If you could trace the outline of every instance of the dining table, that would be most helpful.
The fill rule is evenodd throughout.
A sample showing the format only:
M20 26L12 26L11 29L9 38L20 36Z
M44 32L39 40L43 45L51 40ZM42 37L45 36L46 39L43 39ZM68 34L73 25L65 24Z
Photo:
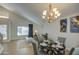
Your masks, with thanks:
M51 44L50 48L49 45L49 44L45 42L41 42L43 43L40 43L41 48L46 54L46 52L51 50L52 51L54 52L51 54L58 54L56 55L63 54L64 54L64 47L59 44L60 43L56 44ZM48 54L48 53L47 52L47 54Z

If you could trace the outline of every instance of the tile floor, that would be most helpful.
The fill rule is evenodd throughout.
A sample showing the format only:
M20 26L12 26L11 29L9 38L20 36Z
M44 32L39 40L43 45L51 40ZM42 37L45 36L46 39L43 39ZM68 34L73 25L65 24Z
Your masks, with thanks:
M32 44L28 44L24 41L26 40L15 40L13 41L8 42L4 43L6 42L3 43L4 49L3 53L1 54L6 55L33 55L34 53Z

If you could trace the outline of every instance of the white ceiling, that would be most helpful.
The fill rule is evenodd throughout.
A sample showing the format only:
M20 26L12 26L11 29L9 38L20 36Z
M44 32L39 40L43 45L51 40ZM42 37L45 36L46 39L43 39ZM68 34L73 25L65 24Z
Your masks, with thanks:
M43 24L41 23L43 23L42 16L41 18L43 10L48 8L48 3L3 3L1 4L0 5L4 7L4 8L8 8L7 9L16 13L29 20L35 23ZM61 17L60 18L67 16L70 16L71 15L79 12L79 4L77 3L61 3L63 4L59 3L52 3L52 7L55 7L59 9L61 14Z

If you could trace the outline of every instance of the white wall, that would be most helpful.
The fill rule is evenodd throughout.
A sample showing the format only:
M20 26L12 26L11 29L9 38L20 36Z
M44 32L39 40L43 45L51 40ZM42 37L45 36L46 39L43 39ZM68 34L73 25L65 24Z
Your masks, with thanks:
M27 36L18 36L17 33L17 26L28 26L28 24L32 24L32 22L31 22L26 19L25 19L19 15L10 11L9 11L4 8L0 6L0 15L8 16L9 14L9 18L8 19L0 18L0 24L8 25L7 26L7 40L12 40L19 39L23 39L25 37Z
M79 33L70 33L70 19L68 17L67 22L67 32L65 33L61 33L60 30L60 18L59 20L55 20L53 23L47 24L49 23L44 24L43 31L43 33L47 33L46 32L50 35L48 36L54 40L57 40L59 36L60 37L65 37L66 39L66 46L67 48L76 47L79 45Z
M7 34L7 39L9 39L10 32L8 31L10 31L9 28L9 19L1 18L0 19L0 25L7 25L7 32L8 36ZM4 8L0 6L0 16L9 16L9 11Z
M38 34L42 34L43 32L43 26L41 25L33 24L33 31L34 33L36 29L38 33Z
M26 35L24 36L17 36L17 26L28 26L28 24L33 24L33 32L36 30L38 30L39 33L42 33L42 26L34 23L30 21L28 21L28 20L21 17L22 16L16 15L16 14L11 12L10 17L9 23L10 25L9 24L10 28L11 37L10 35L11 39L11 40L18 39L24 39L22 38L26 37Z
M10 16L10 21L8 22L10 22L11 34L11 38L12 40L17 39L24 39L22 38L26 37L26 35L24 36L17 36L17 26L28 26L28 24L32 24L32 22L28 21L28 20L21 17L21 16L14 14L16 13L11 13Z
M29 21L26 19L17 14L7 10L4 8L0 6L0 13L1 11L0 15L4 15L5 16L9 15L9 19L1 19L0 17L0 24L3 24L7 25L7 40L11 40L22 39L25 37L26 37L26 35L24 36L18 36L17 33L17 26L28 26L28 24L33 24L34 25L33 28L34 26L33 30L37 30L35 29L39 30L37 31L41 33L42 32L41 27L42 26L32 23L34 22ZM5 13L6 13L6 14L5 15Z

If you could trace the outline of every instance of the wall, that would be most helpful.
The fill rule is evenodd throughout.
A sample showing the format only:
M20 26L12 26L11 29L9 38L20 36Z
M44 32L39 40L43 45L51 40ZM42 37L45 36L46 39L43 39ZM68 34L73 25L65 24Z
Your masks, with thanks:
M17 36L17 26L28 26L29 23L32 24L32 22L27 20L27 19L24 18L17 14L7 10L4 8L0 6L0 15L9 16L9 18L8 19L0 18L0 24L4 24L7 25L7 38L8 36L7 40L13 40L18 39L22 39L27 36Z
M0 19L0 25L7 25L7 35L8 33L7 38L9 40L10 31L9 33L10 29L9 28L9 19L1 18ZM7 16L8 18L9 14L9 11L4 8L0 6L0 16Z
M20 16L15 14L16 13L11 13L10 15L10 19L9 23L10 21L11 33L11 38L12 40L17 39L24 39L22 38L26 37L26 35L24 36L17 36L17 26L28 26L29 22L30 24L33 23L25 19Z
M26 35L24 36L18 36L17 33L17 26L28 26L28 24L33 24L33 28L34 26L33 30L37 30L35 29L39 30L37 31L41 33L43 31L39 28L42 26L32 23L33 22L29 21L26 19L17 14L7 10L4 8L0 6L0 15L9 16L9 19L4 19L0 18L0 24L4 24L7 25L7 40L11 40L22 39L25 37L26 37Z
M38 33L41 34L43 33L43 25L41 25L33 24L33 31L34 33L36 29Z
M79 44L79 33L70 33L70 20L67 16L67 32L65 33L61 33L60 30L60 19L58 20L52 21L54 22L49 24L47 23L45 24L43 28L43 33L46 33L46 31L49 35L49 37L56 41L58 38L59 37L65 37L66 39L66 47L68 48L77 47ZM63 19L63 18L62 17L62 19Z

